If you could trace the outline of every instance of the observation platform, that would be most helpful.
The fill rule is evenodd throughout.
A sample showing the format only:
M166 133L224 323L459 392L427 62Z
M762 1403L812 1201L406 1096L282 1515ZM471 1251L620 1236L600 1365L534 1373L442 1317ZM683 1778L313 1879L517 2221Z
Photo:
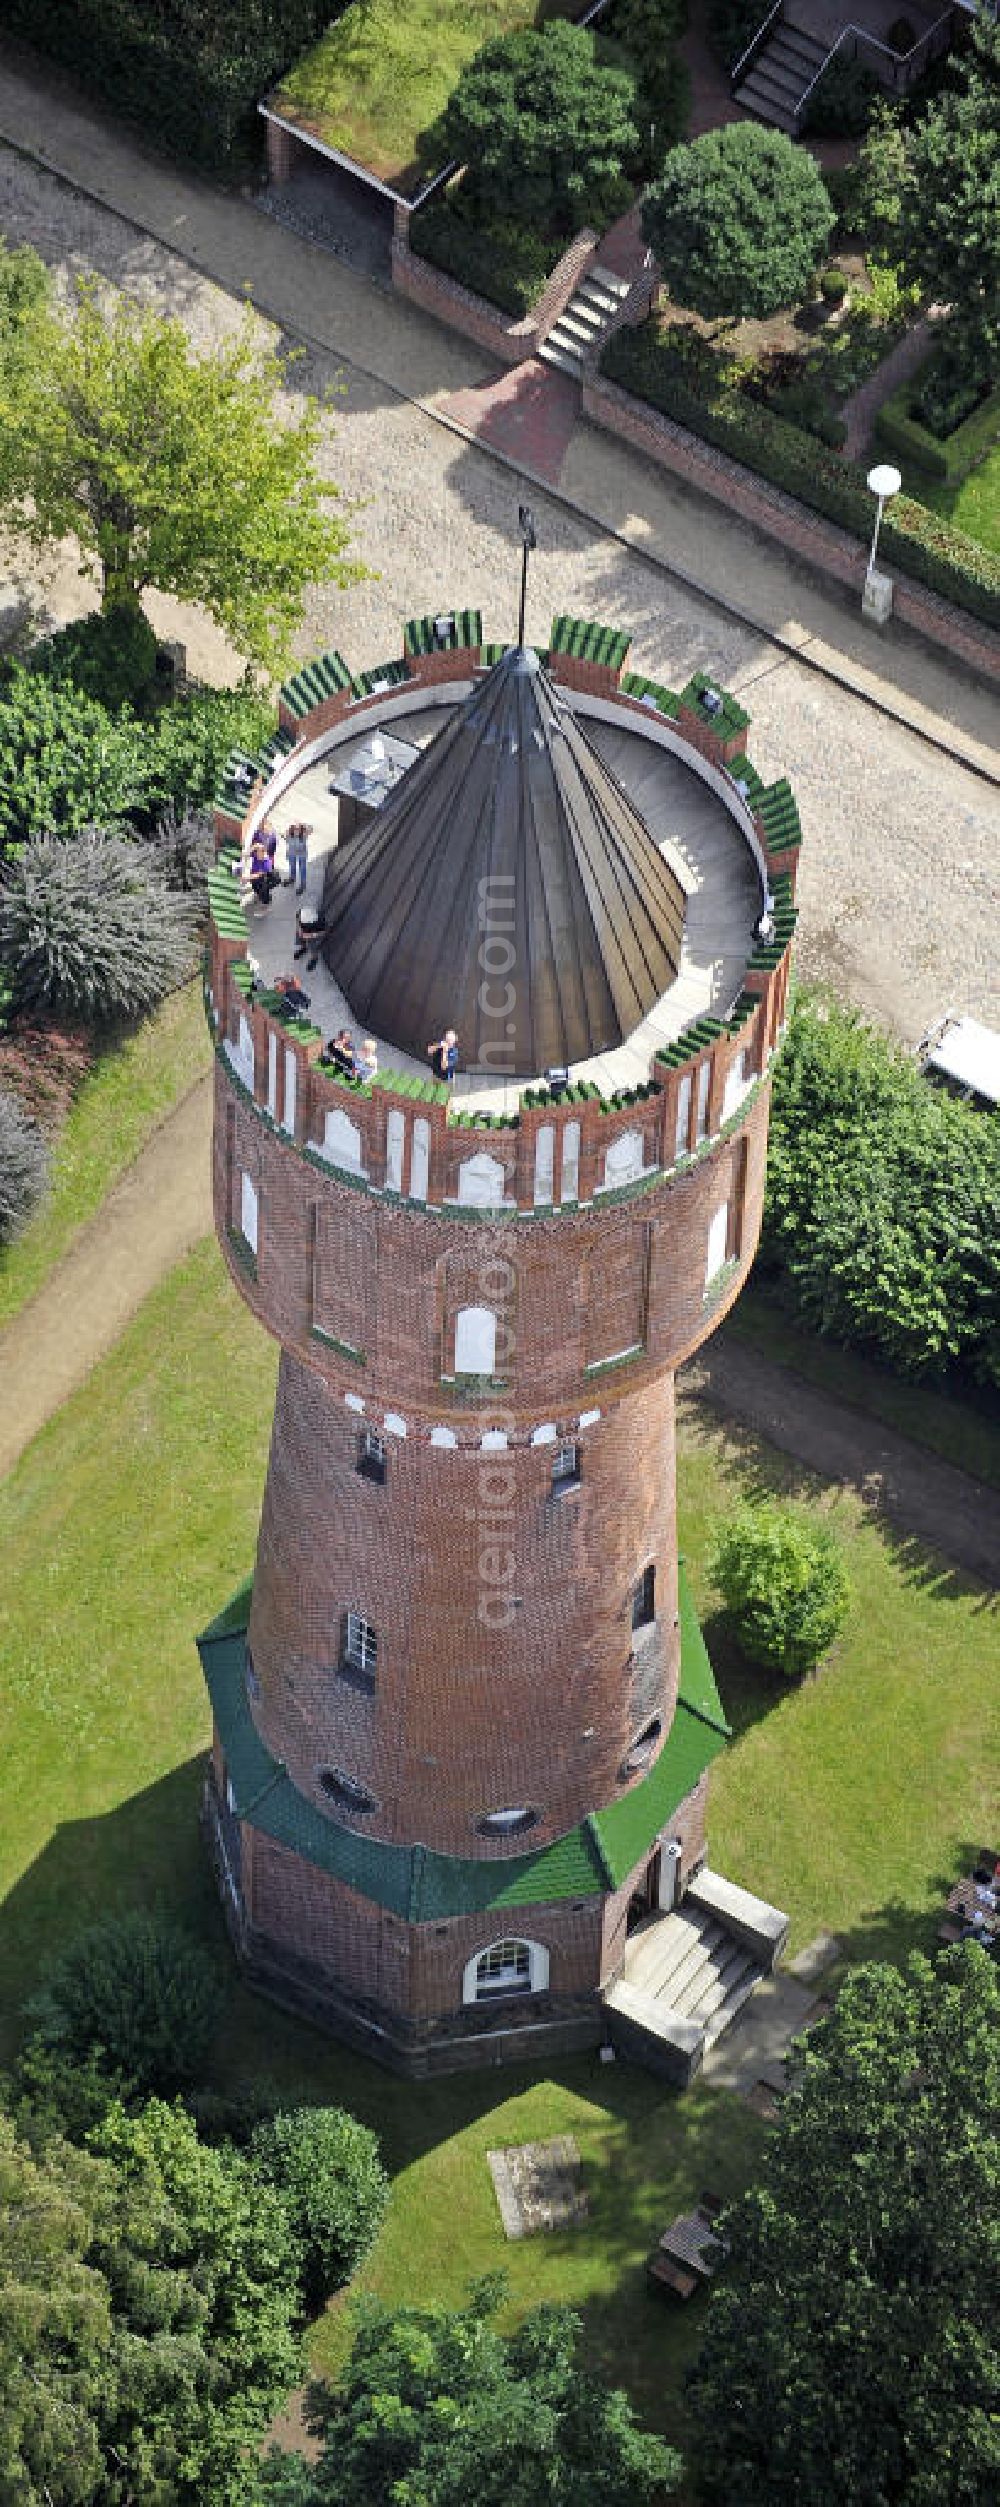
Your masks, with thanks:
M684 893L685 907L681 960L676 978L622 1045L570 1065L572 1080L595 1083L605 1097L648 1081L653 1055L702 1017L728 1018L741 991L764 898L765 874L736 782L729 802L664 742L662 719L652 708L646 717L577 691L567 699L595 749L634 804ZM320 908L329 858L340 842L342 800L329 788L334 778L346 780L373 741L406 742L422 753L476 682L471 680L433 691L434 702L414 705L412 692L400 688L366 709L363 722L347 719L325 734L321 756L312 756L270 801L266 790L247 825L267 824L281 837L294 822L306 820L312 829L305 903ZM326 1038L346 1024L358 1051L366 1031L322 957L312 972L293 962L297 897L284 885L266 906L250 897L247 903L248 946L265 990L282 974L295 974L310 997L309 1017ZM544 1082L544 1073L530 1070L500 1077L460 1067L452 1097L457 1111L513 1112L524 1087ZM378 1035L379 1067L426 1077L429 1065ZM287 874L284 845L279 843L277 868Z

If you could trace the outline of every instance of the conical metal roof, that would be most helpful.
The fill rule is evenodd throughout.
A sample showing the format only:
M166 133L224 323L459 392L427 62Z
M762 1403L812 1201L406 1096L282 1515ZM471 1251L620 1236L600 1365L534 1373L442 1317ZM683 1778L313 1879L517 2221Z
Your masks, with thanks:
M431 742L390 800L330 858L323 902L331 933L323 952L355 1015L380 1036L419 1056L449 1026L458 1031L461 1066L524 1077L618 1046L677 976L683 927L684 893L637 811L530 649L516 647L505 654Z

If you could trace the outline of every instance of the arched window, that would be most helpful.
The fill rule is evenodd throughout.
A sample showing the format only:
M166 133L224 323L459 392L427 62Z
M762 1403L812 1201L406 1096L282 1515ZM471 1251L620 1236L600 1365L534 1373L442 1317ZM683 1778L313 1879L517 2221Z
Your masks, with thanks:
M472 1957L465 1967L463 1979L463 2002L467 2005L545 1991L548 1987L549 1971L549 1953L544 1945L531 1941L510 1938L496 1941Z
M456 1374L473 1374L492 1375L495 1371L497 1328L497 1317L492 1310L479 1306L473 1306L459 1311L456 1317L454 1370Z

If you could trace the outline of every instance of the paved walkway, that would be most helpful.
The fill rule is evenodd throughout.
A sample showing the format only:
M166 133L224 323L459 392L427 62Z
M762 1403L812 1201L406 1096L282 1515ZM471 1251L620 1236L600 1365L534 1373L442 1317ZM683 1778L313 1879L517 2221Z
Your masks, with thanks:
M847 1403L842 1402L723 1332L706 1345L678 1380L682 1399L692 1397L734 1420L824 1478L854 1487L869 1507L992 1590L1000 1586L1000 1493Z
M495 369L474 347L253 206L147 154L124 126L103 118L48 69L43 75L18 48L0 43L0 140L131 222L139 234L157 239L194 272L206 273L238 300L245 294L291 338L338 357L385 408L387 395L415 405L458 436L469 432L447 408L452 395L496 382ZM862 624L853 603L788 559L782 550L581 419L571 436L560 478L560 500L571 513L643 556L677 584L769 638L780 650L847 687L1000 783L995 694L896 624L884 640ZM522 477L539 476L525 458L488 445L495 460L514 459ZM176 309L183 313L189 289L177 287Z
M568 447L578 424L580 409L579 385L569 376L532 357L498 377L448 395L440 405L441 412L482 444L554 487L558 486Z

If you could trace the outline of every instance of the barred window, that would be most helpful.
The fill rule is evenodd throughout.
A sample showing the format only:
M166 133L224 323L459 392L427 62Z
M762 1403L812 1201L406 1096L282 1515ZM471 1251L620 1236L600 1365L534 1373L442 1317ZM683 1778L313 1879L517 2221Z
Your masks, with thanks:
M373 1684L377 1673L378 1639L374 1626L358 1611L349 1608L345 1615L343 1638L343 1659L346 1666Z
M655 1619L655 1565L648 1563L633 1589L632 1606L632 1627L635 1632L652 1624Z
M555 1448L552 1465L552 1493L559 1493L579 1483L581 1478L581 1461L580 1448L574 1441L560 1442Z
M385 1441L377 1431L366 1426L360 1433L356 1466L358 1473L380 1485L385 1485L387 1471L387 1458Z

